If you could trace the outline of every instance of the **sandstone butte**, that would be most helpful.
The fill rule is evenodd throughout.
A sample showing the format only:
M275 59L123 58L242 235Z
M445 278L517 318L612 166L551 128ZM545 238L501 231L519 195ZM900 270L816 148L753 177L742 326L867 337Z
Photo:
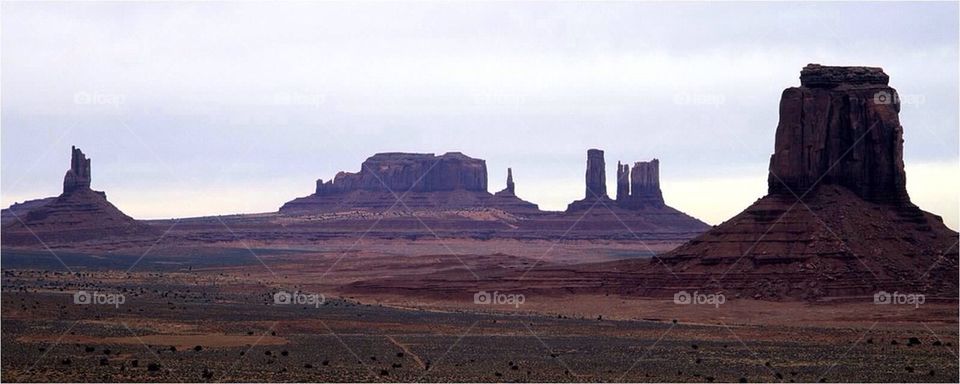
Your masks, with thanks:
M73 146L71 156L71 166L64 176L62 194L56 197L30 201L12 206L4 211L2 241L3 245L45 245L39 243L66 243L113 237L146 235L153 231L150 227L126 215L108 201L104 192L91 190L91 162L80 149Z

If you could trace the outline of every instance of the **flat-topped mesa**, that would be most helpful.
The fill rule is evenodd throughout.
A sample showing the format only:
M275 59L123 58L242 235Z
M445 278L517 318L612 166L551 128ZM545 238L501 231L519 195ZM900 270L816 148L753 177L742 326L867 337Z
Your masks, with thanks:
M899 102L896 90L887 86L889 78L880 68L860 67L830 67L810 64L801 71L801 87L788 88L783 92L780 104L780 117L776 132L775 149L770 161L767 191L771 194L802 196L812 189L824 185L839 185L851 190L863 199L873 202L900 205L909 204L903 160L902 131L898 116Z
M832 88L840 86L870 86L887 87L889 80L889 76L883 72L882 68L876 67L848 66L824 66L817 64L809 64L801 70L800 78L802 86L810 88Z
M628 164L621 164L618 160L617 171L617 182L616 201L621 202L626 201L629 197L630 193L629 166Z
M508 169L507 188L494 195L488 192L486 162L481 159L475 159L458 152L451 152L442 155L407 153L379 153L366 159L357 173L340 172L330 181L317 180L314 194L289 201L280 208L280 213L295 215L329 212L345 212L360 211L381 212L395 209L405 211L425 211L479 209L497 209L513 214L527 215L540 213L537 205L518 198L514 193L515 186L512 177L512 170Z
M487 174L485 160L475 159L458 152L451 152L438 156L431 154L401 153L378 153L364 161L358 173L339 172L334 179L326 182L317 180L316 195L329 195L361 190L375 192L393 192L400 194L408 191L419 192L453 191L458 190L487 192Z
M589 149L587 153L587 167L585 177L586 184L585 199L608 198L606 188L605 168L604 151L597 149Z
M68 194L78 190L89 190L91 183L91 160L87 158L79 148L72 146L71 166L64 176L63 187L63 194Z

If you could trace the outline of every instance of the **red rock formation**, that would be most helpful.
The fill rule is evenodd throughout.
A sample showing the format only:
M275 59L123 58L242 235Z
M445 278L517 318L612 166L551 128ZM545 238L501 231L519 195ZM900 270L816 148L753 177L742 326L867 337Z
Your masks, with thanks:
M881 290L926 293L956 297L958 272L957 233L947 228L939 217L921 210L911 203L904 187L901 129L895 90L887 86L887 76L878 68L850 67L826 67L810 64L801 73L801 87L784 90L780 106L780 116L769 174L769 194L733 218L660 258L649 266L654 272L648 282L649 291L667 285L679 289L713 289L766 298L790 297L812 299L827 296L870 295ZM661 278L665 268L681 277Z
M629 196L623 199L618 199L618 203L622 208L631 209L638 209L646 207L661 207L665 205L659 183L659 159L654 159L648 162L636 162L633 168L630 172L627 181L630 185L630 191Z
M67 194L79 189L90 189L91 177L90 166L90 159L87 159L80 149L73 146L71 151L72 155L71 160L71 168L66 172L63 183L63 193Z
M867 201L897 204L908 203L909 199L905 186L906 180L902 155L902 128L898 119L899 101L896 90L888 86L888 76L879 68L857 67L827 67L811 64L801 71L801 87L789 88L783 92L780 105L780 121L776 131L775 152L771 157L768 184L770 194L802 195L812 188L827 185L842 185Z
M584 199L578 200L569 204L566 212L573 212L586 210L599 205L613 205L613 201L608 196L606 191L604 151L597 149L589 149L587 152L587 165L585 177L585 195Z
M608 198L606 188L604 151L597 149L589 149L587 153L587 167L585 176L586 186L585 199Z
M452 152L439 156L431 154L397 153L378 153L364 161L359 172L354 173L344 172L338 173L333 180L323 183L319 179L316 194L321 195L342 193L360 190L379 192L393 192L400 194L407 191L420 192L452 191L456 190L487 191L487 177L485 161L468 157L458 152Z
M508 168L506 184L506 188L494 194L495 195L484 203L485 207L497 208L511 213L529 215L536 215L542 213L539 209L538 205L521 199L515 195L515 185L513 179L512 169Z
M333 180L325 182L318 179L315 194L289 201L280 208L280 213L297 215L304 214L356 210L378 211L391 210L452 210L488 207L502 209L511 213L530 214L539 212L536 205L517 198L513 193L512 170L509 175L508 184L509 194L500 194L496 200L487 190L487 173L485 160L472 158L458 152L451 152L438 157L432 154L386 153L377 154L365 160L358 173L339 172ZM397 202L397 197L402 197L402 203Z
M81 150L74 147L72 151L71 167L64 177L64 192L56 198L39 200L45 204L37 204L24 215L12 207L4 213L13 218L3 227L3 245L25 245L39 243L51 244L97 240L126 235L139 235L151 233L151 229L126 215L106 200L105 192L90 189L91 173L90 160L85 157Z
M629 198L630 192L630 174L629 165L625 164L621 164L618 160L617 171L617 183L616 200L618 203L625 202Z

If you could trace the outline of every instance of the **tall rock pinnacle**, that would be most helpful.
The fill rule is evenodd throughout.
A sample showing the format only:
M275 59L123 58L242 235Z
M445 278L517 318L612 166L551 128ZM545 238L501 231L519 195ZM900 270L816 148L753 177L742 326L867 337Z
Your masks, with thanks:
M589 149L587 153L586 186L585 199L608 198L606 189L604 151L597 149Z
M810 63L800 72L801 86L788 88L783 92L780 104L780 117L776 132L775 149L770 161L768 181L769 194L803 195L813 188L824 185L840 185L852 191L865 200L880 203L900 204L910 202L905 186L906 180L902 155L902 129L898 116L900 106L897 91L887 85L889 77L879 68L822 66Z
M630 193L629 166L628 164L621 164L618 160L617 171L617 181L616 202L622 202L629 198Z
M508 171L506 183L506 187L505 191L509 192L511 194L515 194L515 185L513 179L512 173L512 169L508 167Z
M73 146L72 149L71 168L65 173L63 184L63 193L68 194L74 191L84 189L90 189L91 179L91 160L87 158L81 150Z

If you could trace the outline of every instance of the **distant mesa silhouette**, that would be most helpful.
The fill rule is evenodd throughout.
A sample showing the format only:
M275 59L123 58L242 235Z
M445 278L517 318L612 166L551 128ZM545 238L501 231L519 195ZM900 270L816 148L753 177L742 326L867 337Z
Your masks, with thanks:
M438 156L432 154L392 152L375 154L364 161L359 172L340 172L330 181L317 180L315 193L286 203L279 209L280 213L292 215L353 210L366 210L371 212L421 210L451 210L484 207L501 209L508 212L520 214L540 212L536 205L525 201L512 194L491 195L487 190L487 170L485 161L467 156L459 152L451 152Z

